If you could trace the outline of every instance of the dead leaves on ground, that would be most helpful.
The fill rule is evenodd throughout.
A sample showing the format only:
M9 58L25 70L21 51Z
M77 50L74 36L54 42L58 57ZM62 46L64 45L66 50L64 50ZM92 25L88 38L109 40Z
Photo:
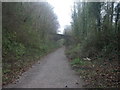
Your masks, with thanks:
M80 66L82 65L77 66L79 65L74 65L73 68L75 70L79 73L80 77L81 75L83 79L84 79L85 83L84 87L91 88L119 88L120 86L120 78L118 77L120 74L120 66L118 65L118 61L111 61L113 62L105 61L103 62L99 60L98 61L96 60L92 61L93 62L89 61L86 62L89 62L85 65Z

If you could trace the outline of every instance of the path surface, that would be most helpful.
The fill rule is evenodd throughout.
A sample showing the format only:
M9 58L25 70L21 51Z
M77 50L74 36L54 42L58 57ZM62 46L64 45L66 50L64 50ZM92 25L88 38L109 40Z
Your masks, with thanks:
M5 87L12 88L65 88L67 86L69 88L81 88L82 86L82 80L80 80L79 76L72 70L70 65L64 53L64 49L66 48L63 47L49 54L43 58L30 69L21 76L19 80L16 84L11 84Z

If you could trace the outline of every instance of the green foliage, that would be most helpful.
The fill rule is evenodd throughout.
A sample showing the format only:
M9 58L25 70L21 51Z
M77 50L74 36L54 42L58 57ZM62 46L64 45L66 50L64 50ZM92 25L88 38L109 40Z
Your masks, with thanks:
M80 48L80 44L79 44L76 46L67 48L66 52L65 52L68 57L70 58L74 58L79 57L80 51L79 52Z
M5 69L4 68L3 73L8 73L12 70L6 69Z
M25 52L25 46L21 43L18 42L13 39L16 38L15 33L11 34L13 33L5 33L3 30L3 34L4 36L5 34L5 38L3 35L3 43L2 42L3 46L3 56L4 56L11 53L11 54L15 55L16 58L18 58L22 56Z
M15 53L17 58L22 57L20 56L24 55L26 50L24 49L26 49L25 46L20 43L21 44L17 44L16 42L16 47L14 47L14 51L15 49L14 53Z
M86 63L84 61L79 58L76 58L72 60L71 65L84 65Z
M4 3L6 2L2 3L3 10L2 25L3 23L2 40L2 47L3 73L3 84L9 83L11 81L21 72L21 68L23 70L37 60L42 56L45 55L52 50L59 47L59 43L58 42L54 40L56 32L57 29L59 25L57 19L56 15L55 15L53 10L51 6L46 2L35 3L29 2L21 2L9 3Z
M78 2L74 3L72 18L73 22L71 24L72 28L72 32L69 34L66 30L65 32L66 36L71 34L71 38L66 38L65 40L66 50L66 54L69 58L73 59L71 61L72 66L73 64L73 69L77 70L82 77L87 83L84 87L89 87L87 88L93 87L91 88L98 87L102 88L105 87L119 87L118 82L119 84L119 81L117 77L116 78L118 72L119 74L118 68L119 70L119 65L118 65L120 50L118 49L119 43L118 39L120 35L120 28L119 30L120 25L119 21L120 17L119 15L120 15L119 9L120 3L118 2ZM81 58L85 59L83 60L79 59ZM89 58L89 60L86 59ZM103 81L104 79L104 83Z
M119 10L117 9L120 4L118 3L115 4L114 2L105 3L101 2L81 2L83 3L75 2L74 5L72 17L73 21L71 24L73 30L69 34L67 29L65 32L68 32L64 34L68 35L71 35L71 38L66 38L65 43L65 44L67 47L68 48L66 52L67 52L66 54L71 57L72 56L73 58L78 57L82 57L80 58L86 57L90 57L92 58L102 56L102 57L113 58L114 55L114 60L120 51L118 51L118 36L119 36L116 28L119 28L118 17L118 12L114 9ZM116 17L114 21L117 21L117 23L115 22L113 22L113 16ZM81 48L76 48L79 46ZM116 13L116 15L113 14ZM71 43L68 43L69 42Z

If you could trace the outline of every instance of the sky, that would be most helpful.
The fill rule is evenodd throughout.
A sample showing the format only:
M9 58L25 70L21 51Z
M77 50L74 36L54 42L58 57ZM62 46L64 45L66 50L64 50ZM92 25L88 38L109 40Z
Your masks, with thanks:
M63 34L64 30L64 26L69 25L70 25L71 20L72 22L71 16L71 12L72 14L71 9L73 4L73 0L48 0L49 3L54 7L54 11L58 18L59 24L60 24L60 28L57 30L61 32L57 32L60 34Z

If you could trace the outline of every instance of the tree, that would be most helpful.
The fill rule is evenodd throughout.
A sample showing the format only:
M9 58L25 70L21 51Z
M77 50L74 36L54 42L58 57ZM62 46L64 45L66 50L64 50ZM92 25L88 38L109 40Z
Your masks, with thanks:
M119 37L115 36L118 35L118 30L119 24L118 26L119 20L119 3L111 2L77 2L75 3L74 4L72 17L73 21L71 27L72 25L72 29L73 33L72 36L74 40L73 41L74 45L70 45L74 47L73 48L79 44L82 45L79 47L81 47L78 53L82 52L81 53L84 57L87 56L91 57L92 56L97 56L101 55L102 52L103 54L102 53L103 56L108 55L111 59L110 55L112 54L109 52L116 52L117 44L118 46L117 39ZM116 33L114 32L117 31ZM110 48L113 47L115 48ZM114 14L115 12L115 16ZM115 24L114 22L115 20ZM66 42L68 42L67 40Z

